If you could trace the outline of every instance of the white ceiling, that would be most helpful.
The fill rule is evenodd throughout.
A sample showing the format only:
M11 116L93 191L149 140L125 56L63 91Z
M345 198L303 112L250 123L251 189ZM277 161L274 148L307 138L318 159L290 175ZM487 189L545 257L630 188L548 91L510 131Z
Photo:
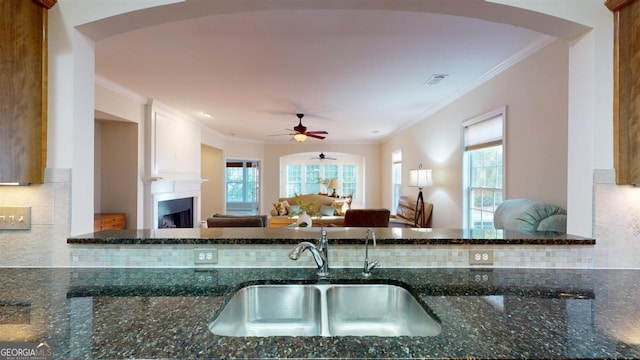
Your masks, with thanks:
M157 100L205 124L223 135L266 142L291 141L288 136L273 137L269 134L282 134L297 124L296 113L305 113L303 123L310 130L328 130L326 142L377 142L420 120L487 77L551 38L539 32L508 24L447 14L473 11L473 6L478 7L479 18L496 17L497 10L505 7L476 0L448 0L449 7L437 0L387 1L272 0L252 1L193 0L148 11L140 11L86 25L80 28L96 40L96 74L145 97ZM582 30L577 25L546 17L541 21L550 21L547 33L557 36L573 37ZM448 74L437 86L424 84L434 74ZM508 16L526 20L539 15L519 11ZM491 17L480 12L488 6L492 7ZM206 118L201 113L209 113L213 118Z

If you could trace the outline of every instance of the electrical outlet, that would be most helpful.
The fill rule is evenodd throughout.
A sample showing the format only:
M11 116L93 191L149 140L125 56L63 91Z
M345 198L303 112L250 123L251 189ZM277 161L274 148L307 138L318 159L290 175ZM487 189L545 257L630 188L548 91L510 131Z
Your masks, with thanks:
M218 263L218 253L217 249L195 249L194 254L194 265L209 265Z
M469 265L493 265L493 250L469 250Z

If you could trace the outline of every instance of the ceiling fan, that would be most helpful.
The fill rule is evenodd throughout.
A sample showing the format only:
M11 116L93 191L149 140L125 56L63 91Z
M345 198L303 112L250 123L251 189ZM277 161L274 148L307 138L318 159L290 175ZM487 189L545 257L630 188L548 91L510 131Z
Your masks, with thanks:
M293 131L293 133L272 135L270 136L292 135L295 140L299 142L303 142L309 137L315 138L321 140L326 138L322 135L326 135L329 133L326 131L307 131L307 127L303 125L301 121L304 116L304 114L299 113L295 115L299 118L299 123L292 129L285 129L288 130Z
M316 157L313 157L310 159L315 160L322 160L320 161L327 160L338 160L335 158L327 156L322 152Z

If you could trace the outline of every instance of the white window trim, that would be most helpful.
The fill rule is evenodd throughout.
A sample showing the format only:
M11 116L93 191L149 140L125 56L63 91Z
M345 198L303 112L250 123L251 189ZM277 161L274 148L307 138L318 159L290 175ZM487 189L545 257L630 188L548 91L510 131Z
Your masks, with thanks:
M397 210L397 204L399 197L396 199L394 195L396 190L395 187L396 183L394 183L394 168L396 164L400 165L401 172L400 177L400 189L403 185L403 178L402 174L403 168L403 161L402 157L403 153L402 149L397 149L391 152L391 171L392 169L391 178L391 214L396 216ZM399 157L399 160L396 160L396 157ZM401 196L402 194L398 195Z
M502 199L504 200L508 198L507 193L507 163L506 159L507 149L507 106L505 105L498 108L467 120L463 121L460 128L461 150L463 160L462 165L461 174L463 174L462 184L463 212L462 227L464 228L468 227L469 221L469 186L467 176L464 176L469 165L469 161L468 156L465 150L466 145L465 136L465 128L474 124L494 118L498 116L502 116L502 130L503 134L502 139L502 148L503 146L502 157L503 170L502 177Z

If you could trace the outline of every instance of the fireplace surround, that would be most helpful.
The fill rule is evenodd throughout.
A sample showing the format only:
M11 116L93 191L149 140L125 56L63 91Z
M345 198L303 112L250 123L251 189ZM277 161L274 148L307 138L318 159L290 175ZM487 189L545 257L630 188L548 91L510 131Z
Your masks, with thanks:
M195 228L199 223L200 214L201 180L196 181L172 180L155 180L150 182L150 194L148 223L148 227L152 229L169 228Z
M171 199L169 200L159 201L157 207L158 209L157 228L193 228L194 221L193 216L193 209L194 197L186 197L188 198Z

